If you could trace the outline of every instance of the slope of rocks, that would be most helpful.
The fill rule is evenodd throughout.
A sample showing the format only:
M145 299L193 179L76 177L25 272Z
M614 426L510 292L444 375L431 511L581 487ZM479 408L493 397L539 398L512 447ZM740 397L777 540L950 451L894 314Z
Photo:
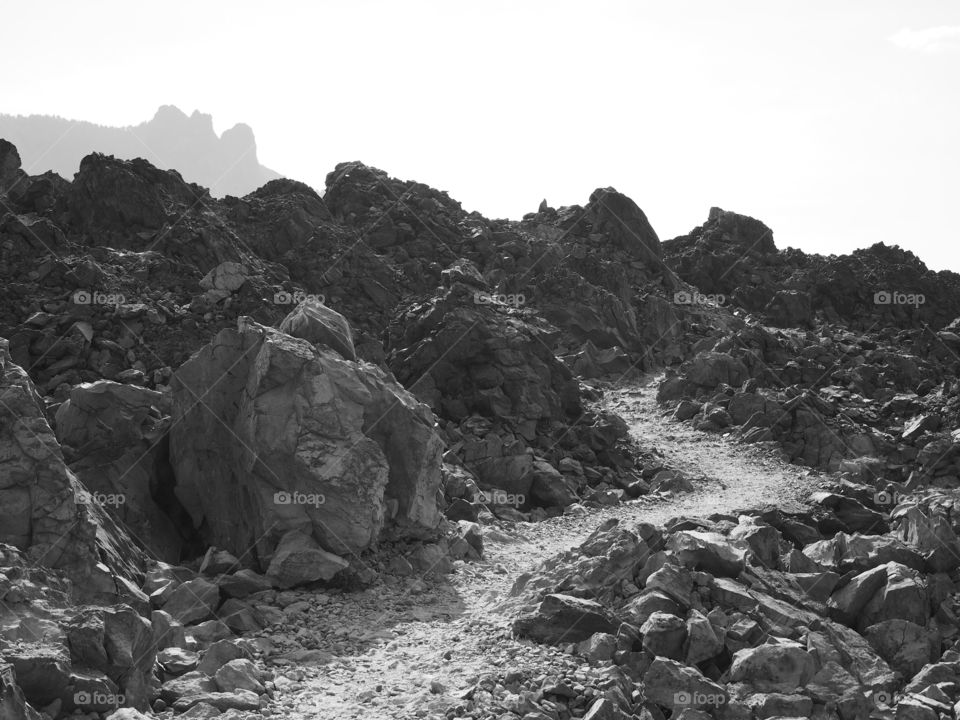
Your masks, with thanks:
M957 649L957 589L960 542L949 510L956 501L955 492L939 490L917 495L889 509L859 502L872 488L847 483L835 494L820 490L811 498L816 510L788 516L775 509L672 519L661 527L642 522L627 526L614 520L602 524L582 545L546 561L536 572L522 576L511 592L529 603L513 623L514 632L538 642L563 645L592 664L609 667L621 681L590 708L611 717L654 717L697 710L695 717L937 717L953 717L960 660ZM825 508L822 499L829 494L834 500Z
M436 189L351 161L332 170L322 194L293 180L274 179L246 196L222 198L144 160L89 154L73 179L23 173L16 147L0 140L0 485L1 717L135 720L146 715L241 718L337 710L320 693L349 704L355 718L371 707L395 717L552 718L954 717L958 676L956 596L960 550L953 508L960 481L960 283L955 273L932 273L909 252L879 245L838 258L777 250L768 227L751 218L716 209L691 235L662 242L637 204L610 187L594 190L584 206L540 207L517 221L486 219ZM655 394L632 395L644 372L665 367ZM529 659L501 674L481 671L487 657ZM445 622L470 646L459 674ZM380 624L426 623L405 637ZM355 659L366 677L385 681L358 689ZM421 669L409 678L391 650ZM797 482L786 463L813 468ZM748 460L767 455L766 475Z

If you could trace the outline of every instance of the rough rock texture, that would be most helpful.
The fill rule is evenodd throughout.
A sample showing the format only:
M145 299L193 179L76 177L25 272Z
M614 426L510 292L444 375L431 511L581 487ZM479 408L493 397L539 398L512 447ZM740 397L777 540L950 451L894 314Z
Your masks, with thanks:
M55 436L43 414L42 403L25 371L11 361L7 340L0 339L0 509L0 541L24 551L33 562L64 570L74 580L77 596L83 598L117 597L111 573L118 573L129 581L138 575L140 562L133 544L123 531L115 525L67 467Z
M69 398L57 408L54 424L58 439L75 473L101 507L122 523L127 530L156 557L175 563L187 549L197 552L196 538L183 532L185 512L174 496L174 479L168 457L169 448L166 434L169 423L169 402L161 393L136 386L103 380L77 385L71 390Z
M954 681L957 671L957 578L940 571L932 554L927 561L917 550L924 541L916 514L954 505L960 490L934 489L903 500L883 513L891 525L877 536L837 532L845 506L836 500L825 506L821 501L826 492L813 493L807 511L789 516L772 509L752 511L739 517L675 518L662 528L640 523L630 528L610 519L577 548L545 560L537 571L518 580L502 609L516 614L514 632L541 642L569 645L581 626L598 634L570 649L591 662L601 662L602 635L618 627L612 663L640 683L646 698L663 710L704 711L707 717L746 717L764 707L762 716L817 717L829 707L838 707L841 717L867 717L890 704L898 717L913 717L920 696L935 697L948 708L959 700L957 687L937 684ZM844 480L834 497L850 499L863 494L862 487ZM957 520L939 515L939 534L948 542Z
M441 444L431 412L374 366L347 360L324 346L317 346L242 318L236 331L226 330L177 371L173 385L174 402L171 447L179 499L191 512L195 526L207 542L232 551L243 563L266 569L281 537L290 530L300 530L316 539L324 549L337 554L353 554L366 549L383 537L423 536L435 530L439 519L435 496L439 487Z

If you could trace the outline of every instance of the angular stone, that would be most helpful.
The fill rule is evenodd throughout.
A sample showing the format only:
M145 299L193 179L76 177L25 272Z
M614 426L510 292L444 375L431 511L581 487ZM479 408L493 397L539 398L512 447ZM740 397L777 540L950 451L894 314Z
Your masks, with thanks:
M696 669L667 658L655 658L643 678L644 689L647 699L664 708L681 710L688 708L694 709L715 710L725 705L729 699L729 694L723 686L706 678Z
M199 703L204 703L210 705L219 710L224 711L232 709L246 711L258 710L259 706L259 696L251 691L242 689L227 693L214 691L183 696L173 702L172 706L176 712L182 712Z
M233 292L239 289L246 282L249 271L245 265L231 261L221 263L209 271L199 282L200 287L206 290L224 290L228 292Z
M349 324L344 316L315 299L309 299L300 303L282 322L278 329L292 336L303 339L314 345L328 346L347 360L357 360L351 329Z
M639 627L655 612L664 612L676 615L682 614L683 610L678 603L664 593L658 590L649 591L645 590L629 600L620 613L627 622Z
M830 599L829 604L840 621L849 624L855 623L859 614L876 593L885 586L887 578L887 566L879 566L861 573L850 580L848 584L833 593Z
M517 619L513 625L514 632L521 636L529 637L542 643L557 644L562 642L573 643L587 639L595 633L614 633L619 623L610 612L597 602L560 594L551 594L546 596L535 613Z
M231 661L244 657L244 653L238 646L235 641L229 640L220 640L212 644L204 653L197 669L206 676L213 676L219 668Z
M206 578L199 577L182 584L173 590L162 609L183 625L189 625L212 617L221 600L218 586Z
M205 555L200 567L200 573L209 576L214 576L233 572L240 569L239 562L235 556L227 551L217 549L210 547Z
M922 626L926 626L930 613L930 606L926 584L919 573L901 564L890 562L884 566L887 572L886 583L882 591L877 593L864 608L858 618L857 627L861 630L872 624L892 619L903 619Z
M242 569L230 575L224 575L217 578L216 582L226 597L242 599L252 594L271 589L272 583L269 578L250 569Z
M171 647L186 648L186 638L183 625L177 621L168 613L162 610L154 610L151 615L151 624L154 644L158 650Z
M261 694L266 691L260 679L256 666L249 660L240 658L232 660L220 667L214 675L214 679L220 691L229 693L239 690L246 690Z
M673 552L677 561L682 565L689 568L708 572L714 575L730 577L737 577L745 565L746 554L745 545L732 541L717 533L688 530L674 533L668 540L668 546Z
M683 609L688 609L692 603L693 580L689 571L668 562L648 577L645 586L648 591L658 590L676 601Z
M166 682L161 686L159 695L162 700L169 705L183 696L193 696L217 691L215 681L199 670L195 670Z
M745 682L762 692L793 692L805 686L816 673L816 664L814 659L800 643L779 640L753 648L741 650L735 653L730 669L730 677L732 681Z
M760 523L754 518L741 515L739 524L731 530L730 537L746 543L753 553L755 560L763 567L774 569L779 568L780 544L781 540L780 533L770 525Z
M687 639L684 656L684 662L688 665L695 665L714 657L723 650L724 646L713 625L706 616L695 610L691 610L688 615L686 623Z
M912 693L921 692L929 686L941 683L960 683L960 666L956 663L940 662L926 666L914 676L904 688L904 693Z
M906 678L912 677L928 664L937 661L940 641L938 634L914 623L900 619L890 619L865 628L864 636L877 653L896 671L900 673Z
M750 593L747 588L735 581L728 578L714 578L710 586L710 593L713 600L718 606L727 609L735 609L744 612L751 612L757 607L758 602Z
M834 662L828 662L815 674L806 687L806 693L816 701L822 703L836 703L839 714L845 720L854 720L868 717L872 708L866 698L856 678L844 667Z
M661 656L676 660L684 659L684 646L687 635L685 622L677 616L660 612L654 612L640 628L643 638L643 647L655 656Z
M579 643L577 647L577 651L590 662L595 663L603 662L611 659L617 648L617 640L614 635L607 633L596 633L589 638Z
M196 669L199 661L199 657L197 653L177 647L170 647L160 651L157 655L157 661L169 675L181 675Z
M808 697L798 694L768 693L749 695L745 700L745 704L750 707L757 720L778 717L807 718L811 717L814 702Z
M338 556L323 550L312 537L298 530L292 530L284 535L277 547L267 570L266 575L277 583L280 588L289 588L321 580L328 580L342 570L349 566L349 562Z

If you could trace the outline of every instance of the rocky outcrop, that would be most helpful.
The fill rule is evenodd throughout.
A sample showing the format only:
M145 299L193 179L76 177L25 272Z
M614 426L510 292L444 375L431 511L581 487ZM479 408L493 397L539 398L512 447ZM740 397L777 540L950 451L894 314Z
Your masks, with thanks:
M0 472L0 541L21 550L31 562L62 570L74 581L74 593L78 599L112 601L136 590L130 584L140 573L140 558L133 542L110 518L98 502L67 467L55 436L44 415L42 403L25 371L12 362L6 340L0 339L0 445L3 449Z
M635 463L625 424L614 416L600 414L585 406L579 385L568 368L550 352L550 334L556 331L521 309L498 302L486 302L490 292L471 263L465 259L444 273L449 286L432 302L414 306L389 328L388 361L398 378L445 421L443 429L457 460L474 474L478 487L498 505L511 506L511 511L550 508L555 512L587 494L602 481L622 492L639 478L631 472Z
M296 530L312 537L328 552L351 556L375 544L381 538L424 536L435 531L440 517L436 505L442 445L431 412L376 367L348 360L328 347L241 319L236 330L224 331L179 369L173 380L173 423L171 433L171 455L177 480L176 494L193 518L194 525L206 542L231 551L245 564L267 570L285 533ZM311 340L323 339L292 320L290 330L304 329Z
M924 324L939 328L960 314L960 280L953 271L931 272L915 255L898 247L879 243L843 256L812 256L795 249L778 250L773 241L773 231L757 219L712 207L707 222L687 235L663 242L663 260L683 280L709 295L721 295L726 306L743 308L780 327L809 327L815 317L828 322L843 322L865 330L887 325L921 328Z
M175 480L169 460L169 442L168 438L170 403L161 393L136 386L103 380L74 386L68 398L57 408L54 423L57 438L71 469L101 507L124 526L154 557L171 562L201 552L197 538L186 530L186 512L175 498Z

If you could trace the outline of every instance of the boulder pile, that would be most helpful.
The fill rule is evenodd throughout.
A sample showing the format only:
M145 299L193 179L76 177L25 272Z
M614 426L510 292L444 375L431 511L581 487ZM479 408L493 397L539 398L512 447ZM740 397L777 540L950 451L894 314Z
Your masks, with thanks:
M894 483L899 490L932 484L944 487L960 487L960 440L954 431L960 424L960 338L949 327L937 332L930 328L897 330L885 329L867 333L824 324L813 330L771 330L751 321L733 332L718 332L702 341L700 352L671 372L659 387L658 399L672 409L675 418L692 421L699 430L735 433L746 442L777 442L789 461Z
M557 644L616 679L590 710L608 718L652 717L731 718L782 717L828 717L849 720L871 717L922 718L952 717L960 700L960 647L957 623L960 592L960 527L950 511L960 499L955 491L932 490L886 507L869 507L858 500L869 488L846 485L835 492L815 492L810 508L763 508L732 516L674 519L659 527L643 523L628 528L610 519L577 548L547 560L536 572L520 577L511 594L522 604L513 626L516 634L541 643ZM570 697L556 691L552 680L534 696L563 716Z

